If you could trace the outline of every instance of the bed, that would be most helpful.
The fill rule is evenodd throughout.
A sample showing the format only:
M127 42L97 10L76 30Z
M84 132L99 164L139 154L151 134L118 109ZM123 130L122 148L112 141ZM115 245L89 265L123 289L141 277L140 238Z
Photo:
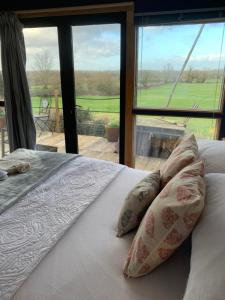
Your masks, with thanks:
M136 279L126 279L122 273L122 267L132 240L134 233L129 234L122 238L116 238L116 222L123 201L128 193L136 183L146 176L146 172L125 167L120 168L115 164L107 163L106 169L108 174L112 174L111 166L116 169L110 180L101 187L101 193L95 197L94 201L88 204L51 247L43 256L26 278L22 280L18 286L9 293L1 294L0 299L29 300L71 299L88 300L109 300L113 299L134 300L149 299L156 300L182 300L184 293L189 272L190 256L190 239L185 242L172 257L149 275ZM57 192L51 182L53 176L59 178L63 172L63 167L66 171L74 161L69 161L52 175L34 189L47 184L52 187L52 192L57 196ZM80 166L85 163L89 164L100 165L100 170L104 170L102 161L80 157L76 157L76 163ZM0 257L0 288L4 278L4 261ZM18 202L0 214L0 220L8 213L16 209ZM90 178L90 170L82 174L82 181L87 183ZM200 146L207 157L208 144L203 142ZM214 149L214 143L208 146ZM69 180L70 185L76 182ZM63 187L66 182L61 182ZM218 169L222 165L218 163ZM28 194L33 195L31 190ZM218 144L220 149L222 144ZM75 195L76 190L72 190ZM24 195L19 203L23 200Z

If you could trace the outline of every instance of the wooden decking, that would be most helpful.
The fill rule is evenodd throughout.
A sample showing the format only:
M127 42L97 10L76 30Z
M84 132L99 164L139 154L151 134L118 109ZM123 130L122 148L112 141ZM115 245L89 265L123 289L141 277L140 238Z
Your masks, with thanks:
M86 156L95 158L99 159L108 160L115 162L119 161L118 153L115 152L116 148L116 144L108 142L105 138L101 137L81 135L78 136L79 148L79 153ZM65 152L65 148L64 135L63 133L47 133L42 133L37 139L37 143L40 144L57 147L58 152ZM149 170L151 171L158 170L165 160L160 158L148 157L140 156L136 156L135 168L145 170Z
M86 156L115 162L119 162L119 156L116 152L116 143L112 143L108 142L105 138L101 137L81 135L78 136L79 148L79 153ZM57 152L65 152L65 148L64 133L55 133L45 132L40 135L40 137L37 133L37 144L57 147ZM135 164L135 168L145 170L151 171L158 170L165 160L160 158L149 157L141 156L136 156ZM8 145L5 145L5 150L8 151ZM0 153L1 158L3 153Z

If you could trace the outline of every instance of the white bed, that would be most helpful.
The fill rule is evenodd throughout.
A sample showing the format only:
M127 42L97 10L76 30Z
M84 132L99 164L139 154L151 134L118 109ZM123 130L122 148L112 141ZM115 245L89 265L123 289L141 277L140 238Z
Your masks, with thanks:
M168 262L161 266L151 274L142 278L136 279L125 279L122 273L122 266L127 254L133 234L130 234L123 238L116 238L116 223L118 214L125 197L133 186L146 175L146 172L125 168L107 188L99 198L81 215L77 221L51 251L42 261L29 277L13 298L15 300L67 300L71 299L88 300L105 300L109 299L138 300L144 299L161 300L181 300L184 292L189 269L189 248L186 243Z
M101 194L82 214L33 271L25 282L17 291L12 299L17 300L75 300L110 300L114 299L129 300L182 300L184 293L189 272L190 256L190 240L185 242L170 259L148 275L137 279L126 279L122 273L122 267L128 252L134 232L122 238L116 238L116 225L119 212L123 201L133 186L145 176L146 172L132 169L125 167L105 189ZM206 172L225 172L225 164L220 162L225 158L225 146L223 142L204 142L200 142L200 151L207 160L206 167ZM211 158L217 148L216 157ZM224 155L221 159L221 150Z

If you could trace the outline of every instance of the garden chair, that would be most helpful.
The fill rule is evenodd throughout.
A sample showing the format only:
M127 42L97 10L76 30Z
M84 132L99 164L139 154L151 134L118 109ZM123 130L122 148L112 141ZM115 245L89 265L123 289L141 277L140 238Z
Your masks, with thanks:
M34 120L36 128L36 129L40 131L39 136L40 136L42 132L47 131L49 131L53 133L53 129L52 122L50 119L50 115L52 100L50 96L44 95L46 96L41 97L40 102L39 108L39 112L38 114L34 114Z

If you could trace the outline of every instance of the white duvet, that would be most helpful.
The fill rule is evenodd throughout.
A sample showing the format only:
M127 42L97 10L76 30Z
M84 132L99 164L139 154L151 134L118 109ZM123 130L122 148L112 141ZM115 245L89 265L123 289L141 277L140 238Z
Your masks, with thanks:
M120 165L83 157L78 157L59 169L55 174L35 188L14 205L0 215L0 300L11 299L17 290L43 258L52 248L81 214L102 192L114 178L124 168Z
M97 200L90 206L84 212L70 229L30 275L14 296L12 300L132 300L182 300L189 270L189 247L185 243L177 252L173 257L150 274L138 279L125 279L122 273L122 267L133 237L133 233L129 234L123 238L116 238L116 228L117 218L123 202L127 194L134 186L138 182L146 175L146 172L135 170L125 167L107 187Z
M122 171L117 173L116 178L105 186L104 190L98 198L84 212L31 273L14 295L13 300L116 300L182 300L189 272L190 248L189 242L185 242L170 259L148 275L137 279L125 279L122 274L122 267L133 237L132 233L120 239L116 237L116 228L117 218L123 201L130 190L145 176L146 172L134 170L126 167ZM199 141L200 157L206 161L206 172L225 172L224 156L225 152L225 142ZM75 184L79 192L79 187L74 176L70 176L68 182L61 178L58 190L51 185L52 177L43 185L50 187L55 198L62 188L66 187L71 195L79 195L76 190L71 189L71 185ZM23 227L13 227L13 218L11 222L11 234L4 237L11 243L14 237L21 237L22 244L27 244L32 238L32 229L23 231ZM81 180L81 186L86 187L91 182L89 172ZM3 267L0 276L0 281L4 279L7 284L9 278L13 284L13 278L5 276ZM10 224L6 221L1 223L0 242L4 228ZM0 243L0 264L4 267L3 251ZM10 270L14 271L15 266L12 259ZM43 189L39 191L44 195L47 190ZM23 258L19 256L15 258L19 261ZM30 221L34 220L31 214ZM47 210L44 215L48 216ZM15 213L15 222L17 217Z

